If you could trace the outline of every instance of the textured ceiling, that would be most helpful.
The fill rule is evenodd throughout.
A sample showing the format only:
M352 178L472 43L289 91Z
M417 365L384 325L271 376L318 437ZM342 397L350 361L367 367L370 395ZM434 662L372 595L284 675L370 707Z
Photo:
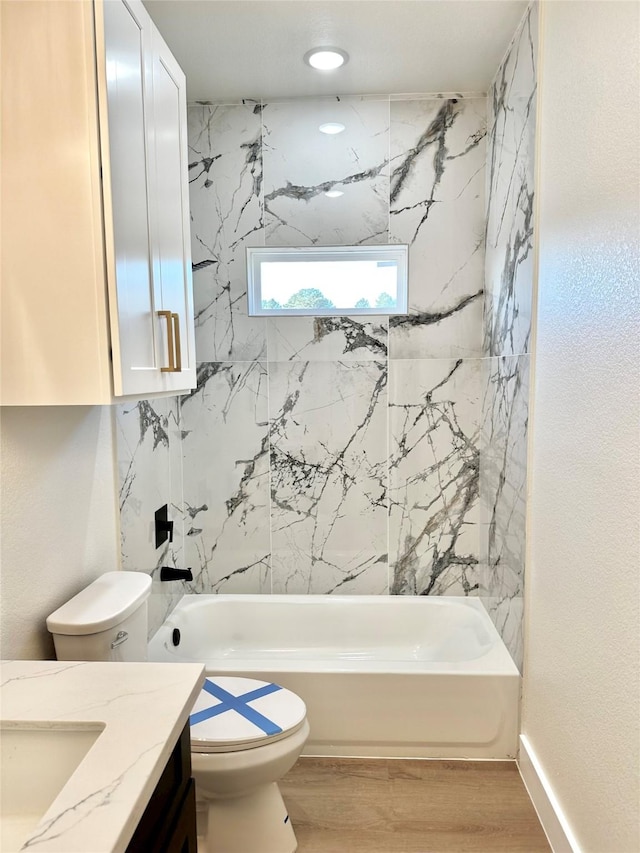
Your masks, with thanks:
M310 0L145 0L145 5L187 75L189 100L232 100L342 94L377 94L435 92L485 92L528 3L519 0ZM350 62L340 70L323 74L304 65L301 57L311 47L334 44L350 53Z

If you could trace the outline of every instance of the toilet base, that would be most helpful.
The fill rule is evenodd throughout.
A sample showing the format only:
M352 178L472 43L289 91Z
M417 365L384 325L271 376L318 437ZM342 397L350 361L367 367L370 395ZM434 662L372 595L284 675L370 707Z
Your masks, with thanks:
M255 788L251 793L242 796L225 799L211 799L206 801L207 811L207 824L206 835L198 839L198 853L296 853L297 842L288 813L276 782Z

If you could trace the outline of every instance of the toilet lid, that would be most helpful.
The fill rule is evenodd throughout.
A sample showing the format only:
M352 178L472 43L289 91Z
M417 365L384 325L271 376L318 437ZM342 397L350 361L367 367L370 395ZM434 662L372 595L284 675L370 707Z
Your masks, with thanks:
M190 718L191 747L194 752L221 752L255 747L284 738L302 726L306 716L306 706L302 699L294 693L274 683L241 677L215 676L206 678L202 689L193 707Z

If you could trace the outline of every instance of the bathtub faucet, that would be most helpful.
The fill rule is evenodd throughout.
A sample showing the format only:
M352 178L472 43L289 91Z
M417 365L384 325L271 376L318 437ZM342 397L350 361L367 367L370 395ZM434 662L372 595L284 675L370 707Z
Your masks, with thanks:
M192 570L190 568L184 569L163 566L161 567L160 578L161 582L178 580L189 581L193 580Z

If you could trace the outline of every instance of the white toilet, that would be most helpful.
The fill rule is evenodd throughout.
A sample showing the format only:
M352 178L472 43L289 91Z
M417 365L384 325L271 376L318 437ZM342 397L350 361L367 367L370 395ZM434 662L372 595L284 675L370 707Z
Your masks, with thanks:
M241 677L208 676L190 715L192 764L198 802L198 836L204 853L294 853L298 844L276 782L296 763L309 734L305 703L295 694L277 685ZM47 618L47 628L53 635L57 657L61 660L143 661L147 659L147 602L151 587L150 576L137 572L107 572Z

